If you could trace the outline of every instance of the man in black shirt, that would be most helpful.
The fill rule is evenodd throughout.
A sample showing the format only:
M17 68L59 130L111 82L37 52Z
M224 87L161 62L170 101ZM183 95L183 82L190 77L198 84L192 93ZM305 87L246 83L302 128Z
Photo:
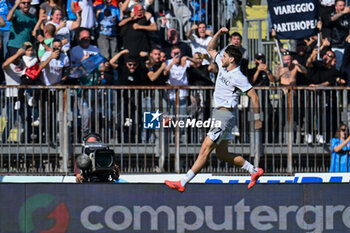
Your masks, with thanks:
M255 60L254 60L256 65L253 69L248 69L248 78L253 86L269 86L270 82L274 82L275 81L273 76L266 62L266 58L264 54L262 53L259 53L255 54Z
M214 84L212 80L210 78L210 72L215 73L219 72L217 67L211 60L208 56L207 54L202 54L198 52L196 52L192 58L198 62L196 63L191 62L191 66L188 70L189 85L204 86L213 86ZM211 64L207 65L202 65L203 59L205 59Z
M255 67L251 69L248 69L247 73L248 78L250 82L253 86L270 86L270 82L275 82L274 77L269 69L269 67L266 61L266 56L260 52L254 55L255 61ZM273 118L274 112L270 101L268 97L270 92L266 90L261 90L261 93L259 90L258 93L259 97L261 100L262 105L261 106L263 110L267 116L266 118L268 122L268 141L271 142L273 137L272 134L273 131L277 136L278 130L277 125L271 120L276 119L277 115ZM263 123L262 132L266 132L266 125ZM265 133L262 134L264 140Z
M316 86L334 86L337 81L340 81L339 76L340 78L340 74L339 71L335 68L336 60L335 54L333 51L329 50L324 54L321 61L317 61L317 49L315 49L308 60L306 65L309 69L308 72L307 79L309 83L309 86L315 87Z
M342 62L342 58L344 53L344 48L346 43L345 40L349 33L350 25L350 6L346 6L345 1L346 0L337 0L334 7L335 11L331 14L331 22L330 26L331 30L331 40L332 50L334 51L337 58L336 68L339 69Z
M190 47L185 43L181 41L180 40L178 31L174 28L169 28L166 32L166 24L168 20L167 18L163 17L161 18L162 22L161 27L159 31L159 39L160 37L161 46L165 52L167 56L167 59L171 59L171 53L172 49L174 46L178 46L180 48L182 56L186 56L190 57L192 56L192 52ZM164 39L165 34L165 32L167 36L167 40Z
M307 62L306 66L309 68L307 78L310 87L333 86L337 83L342 81L340 78L340 72L335 68L336 60L335 53L329 49L322 57L322 61L317 61L317 48L312 53ZM317 142L323 144L331 138L324 138L323 135L324 131L329 132L331 123L331 118L330 114L335 114L336 110L332 112L330 108L333 94L331 90L326 90L322 91L316 91L316 99L314 102L313 106L316 110L315 116L317 124L315 128L317 132L316 138ZM314 137L308 132L312 132L310 128L305 131L309 133L306 135L306 142L311 143ZM325 122L329 122L324 126L323 114L319 114L322 112L327 113ZM332 115L333 119L336 119L336 116ZM307 96L307 99L310 99L310 96Z
M121 28L120 33L123 39L123 43L124 47L130 51L130 55L137 57L141 51L145 51L150 52L150 40L148 36L149 32L157 31L157 26L151 13L145 11L144 7L140 4L136 4L134 8L134 12L131 13L130 17L124 19L118 24Z
M166 85L167 78L168 77L163 74L163 71L167 66L165 62L161 62L160 60L161 56L161 52L160 48L154 47L149 55L150 63L150 68L149 66L147 75L152 85L159 86Z
M207 54L203 54L196 52L193 57L195 62L197 63L191 62L191 66L187 69L189 85L200 86L214 86L213 82L210 78L210 72L214 73L218 73L218 68L211 60ZM211 93L210 90L200 90L192 92L191 99L191 106L190 110L192 115L196 115L200 119L207 120L210 115L210 108L206 106L210 106ZM202 65L205 58L209 63L209 65Z

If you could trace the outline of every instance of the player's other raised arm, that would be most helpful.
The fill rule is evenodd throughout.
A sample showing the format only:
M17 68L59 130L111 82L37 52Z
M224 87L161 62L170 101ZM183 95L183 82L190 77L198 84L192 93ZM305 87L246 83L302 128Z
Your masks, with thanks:
M207 46L207 50L209 54L212 58L212 59L216 59L215 58L218 53L217 49L216 51L218 44L218 40L221 35L228 33L228 29L226 27L222 27L213 37L210 41L208 45Z

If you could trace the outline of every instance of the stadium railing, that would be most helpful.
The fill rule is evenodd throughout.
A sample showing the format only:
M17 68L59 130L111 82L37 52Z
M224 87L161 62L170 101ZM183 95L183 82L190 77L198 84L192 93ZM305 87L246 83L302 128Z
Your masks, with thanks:
M14 109L15 99L6 97L6 86L0 86L0 107L1 111L0 126L0 173L51 174L72 173L75 157L81 153L82 136L90 131L100 134L104 142L115 151L123 173L178 172L186 172L193 163L199 151L201 143L206 136L208 121L212 106L213 87L177 87L97 86L93 87L81 86L34 87L31 94L26 95L19 111ZM349 123L349 88L341 87L318 88L300 87L261 87L256 89L260 98L261 116L263 120L263 130L253 131L252 108L246 96L241 95L237 113L239 134L233 131L234 137L230 144L229 151L243 156L263 168L269 174L291 174L295 172L327 172L330 164L330 154L329 142L341 122ZM242 171L218 160L213 152L203 172L238 174ZM161 129L145 129L151 127L152 113L157 112L162 115L152 123ZM185 102L180 101L180 90L185 90L188 96ZM30 95L35 99L32 106L27 105ZM168 99L171 92L176 96L174 100ZM182 128L181 119L186 127ZM319 140L322 134L323 141Z

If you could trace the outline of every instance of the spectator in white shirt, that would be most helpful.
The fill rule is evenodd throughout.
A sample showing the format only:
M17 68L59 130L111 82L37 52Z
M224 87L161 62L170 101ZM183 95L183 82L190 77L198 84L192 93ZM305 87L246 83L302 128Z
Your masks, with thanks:
M207 54L207 52L206 48L212 38L212 32L211 30L207 30L207 25L203 22L201 22L197 24L194 24L191 28L187 33L187 37L191 40L191 44L192 54L194 57L195 53L198 53L203 54ZM208 61L204 59L202 65L206 65L210 63Z

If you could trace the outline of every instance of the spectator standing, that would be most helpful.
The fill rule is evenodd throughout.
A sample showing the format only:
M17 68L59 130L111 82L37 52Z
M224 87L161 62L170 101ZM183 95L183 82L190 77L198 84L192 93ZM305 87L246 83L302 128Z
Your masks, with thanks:
M191 46L193 57L196 52L202 54L207 54L207 52L206 48L212 38L212 31L208 30L207 31L207 26L204 22L200 22L197 26L195 23L187 33L187 38L191 40ZM207 59L203 59L203 65L209 64Z
M307 78L310 87L334 86L337 82L341 82L340 76L340 72L335 68L336 60L335 54L332 50L328 50L322 57L322 61L317 61L317 49L315 49L310 56L307 61L306 66L309 68ZM316 120L316 124L315 129L317 130L316 141L322 144L326 143L326 140L323 135L324 129L329 128L330 124L327 124L325 127L323 124L323 114L320 113L324 111L330 113L330 104L331 98L330 91L324 91L327 93L324 95L319 91L317 91L316 94L318 101L314 101L314 106L320 117L315 116ZM311 133L307 133L305 139L307 143L311 143L313 138ZM326 118L327 122L331 122L328 114L327 113ZM311 132L311 129L306 129L307 132Z
M261 52L254 55L255 68L248 69L248 79L252 85L252 86L256 87L269 87L271 82L275 82L274 75L273 77L272 73L269 68L269 65L266 60L266 56ZM268 126L266 129L266 124L263 124L262 128L262 132L266 132L267 129L268 142L272 142L272 133L275 133L275 135L278 135L277 126L271 119L278 119L273 117L273 113L274 113L272 105L269 98L269 91L265 90L258 90L259 99L261 100L261 108L265 111L262 111L266 114L264 118L267 122ZM263 141L266 134L262 133Z
M71 59L72 65L77 66L81 66L81 61L89 57L100 53L100 51L97 46L93 45L90 44L91 36L90 37L90 32L87 30L83 30L79 33L78 40L78 45L72 48L70 53L71 55Z
M150 52L150 41L148 36L148 32L153 31L157 31L157 26L155 21L151 13L145 11L144 7L140 4L136 4L134 8L134 12L131 13L130 17L124 19L118 24L121 28L121 35L123 39L123 44L125 49L127 49L132 57L138 57L140 52L143 51Z
M62 52L62 42L58 39L54 39L53 44L52 51L46 51L41 60L40 69L41 69L43 73L42 78L42 82L47 86L57 85L63 81L67 78L65 69L66 70L69 66L69 60L68 56L63 53Z
M305 74L307 73L307 69L303 66L299 64L297 60L293 60L293 59L289 51L286 51L282 53L282 58L283 64L276 66L274 76L275 81L279 81L281 86L294 86L296 85L296 81L297 73L299 72ZM286 93L286 90L283 91Z
M24 49L20 48L15 54L6 59L2 65L4 72L5 77L6 85L20 85L21 77L24 73L25 69L25 65L22 59L23 54L25 53ZM18 112L15 112L15 102L17 101L18 93L18 88L6 88L6 102L7 104L6 109L7 113L6 114L8 117L7 121L2 137L2 142L5 143L10 134L10 131L13 126L18 118Z
M23 49L25 50L25 54L22 57L23 60L25 64L26 69L24 75L22 75L20 85L25 85L32 86L41 84L39 77L40 71L39 66L39 62L34 52L34 50L33 45L29 42L25 42L23 45ZM19 91L18 96L19 101L15 103L17 107L23 105L22 109L23 111L25 96L24 98L25 89L21 88ZM33 105L33 101L32 97L28 97L28 103L31 107ZM30 96L31 95L27 92L28 96Z
M71 41L71 36L70 32L76 29L81 26L81 21L80 12L77 13L77 19L74 21L69 20L67 21L63 19L63 11L59 8L54 7L51 12L51 20L46 24L51 24L55 26L56 28L56 37L62 41L66 41L62 48L62 51L66 54L71 47L70 43Z
M141 64L140 63L136 57L131 56L128 50L124 49L114 56L110 61L111 66L114 68L119 70L119 85L136 85L141 86L148 85L151 83L146 76L147 72L146 68ZM124 55L126 55L125 60L125 64L124 64L120 66L118 64L119 58Z
M81 25L79 25L83 28L86 28L91 30L92 32L94 31L90 29L92 29L96 27L96 17L92 0L72 0L71 5L71 9L76 16L78 17L80 11L81 11L80 15L81 19Z
M161 49L160 56L160 61L162 62L166 62L167 58L166 52L162 50Z
M104 0L103 3L96 6L95 9L97 11L96 16L97 20L99 24L99 36L97 42L102 55L109 61L112 57L112 56L116 54L118 50L117 41L117 24L120 19L120 15L119 10L120 9L111 4L113 0Z
M95 46L90 44L91 37L89 30L83 29L78 35L78 45L72 48L70 53L71 57L72 66L78 67L82 67L82 61L90 57L95 55L100 54L100 50ZM90 116L94 117L93 110L92 108L94 99L88 99L95 95L88 95L89 91L88 91L83 91L79 92L80 94L78 102L78 106L80 113L82 116L82 136L86 135L90 132L92 127L89 126ZM101 71L105 69L106 67L100 64L99 66L89 73L84 75L79 78L80 85L96 85L100 84L101 78L102 78ZM91 120L92 124L94 124L95 120ZM90 102L92 105L89 105Z
M342 63L342 59L344 54L345 42L346 44L345 40L349 33L350 25L350 6L346 6L345 1L343 0L337 0L335 4L335 10L331 15L331 26L330 24L332 34L331 35L331 43L332 49L335 53L337 59L336 68L337 69L339 70Z
M132 12L134 12L134 9L135 5L140 4L143 6L146 11L147 11L148 7L153 4L154 0L124 0L126 1L122 2L120 7L121 11L127 15L128 15Z
M210 72L214 73L218 73L218 69L216 65L212 62L207 53L203 54L199 52L196 52L193 57L193 59L197 62L195 63L192 62L190 67L188 69L188 73L189 83L190 85L203 86L210 86L214 85L214 84L210 78ZM204 64L203 60L205 60L210 64L202 65Z
M249 58L248 50L243 47L242 44L242 37L240 33L236 32L235 32L231 34L230 40L230 44L220 51L220 55L223 56L225 50L229 45L233 45L239 48L239 49L242 54L242 58L240 63L239 64L241 72L245 75L247 75L248 68Z
M203 54L196 52L193 58L196 62L196 63L191 62L191 66L188 69L188 73L189 85L200 86L214 86L214 84L210 78L210 73L218 73L218 68L212 61L207 53ZM210 94L210 90L196 90L191 93L195 94L191 96L192 115L197 115L198 119L207 120L210 115L210 108L207 106L210 106L210 101L211 97ZM202 65L204 64L203 60L206 60L208 64Z
M10 30L11 22L7 20L7 14L9 13L9 9L11 9L15 2L12 0L1 0L0 3L0 15L4 20L6 24L5 26L0 27L0 37L1 41L0 46L1 46L2 56L0 54L1 60L2 61L4 61L7 53L7 50L8 42L10 34Z
M279 82L279 84L282 88L281 96L277 102L282 110L282 114L277 117L282 124L282 128L286 126L287 118L286 111L287 113L286 102L290 89L282 87L287 86L296 86L297 75L298 73L305 74L307 73L307 69L303 66L299 64L297 60L293 59L289 51L282 52L282 64L278 65L275 69L274 78L275 82ZM295 122L295 126L298 122L298 115L297 108L293 108L295 109L293 116L293 121ZM297 97L294 93L293 98L294 103L298 103ZM275 136L275 140L283 140L283 138ZM276 128L274 128L274 132L276 132ZM274 127L278 127L275 124ZM281 130L283 129L278 129Z
M167 58L167 59L171 59L172 58L171 53L173 46L176 46L180 48L182 56L186 56L191 57L192 55L191 48L185 43L181 41L180 40L178 31L174 28L170 28L166 31L166 25L168 21L167 17L162 17L161 20L162 22L161 27L159 31L159 36L161 44L161 46L164 50L166 52ZM165 32L167 33L167 40L164 39Z
M31 33L36 23L36 19L35 19L34 15L30 14L29 12L31 0L16 0L15 5L12 7L7 16L7 20L12 22L10 29L10 38L8 42L8 47L9 55L11 56L15 54L17 50L21 47L24 42L31 41Z
M323 61L317 61L317 49L315 49L310 56L307 61L306 66L309 68L307 78L309 82L309 86L313 87L320 86L334 86L337 82L341 82L340 77L340 72L335 68L336 60L335 54L333 51L329 50L323 55L322 60Z
M168 83L173 86L187 86L188 84L187 68L191 67L190 66L190 61L187 56L182 56L181 50L178 46L174 46L171 52L171 55L172 59L167 60L167 66L164 71L164 75L169 75ZM185 115L186 111L186 99L188 95L188 91L186 90L181 89L180 92L180 113L181 115ZM175 103L176 96L175 91L170 91L169 96L170 101Z
M163 71L167 66L166 62L165 61L161 61L161 52L160 48L153 48L150 53L149 56L150 60L150 68L149 66L148 71L147 75L149 79L152 83L152 85L159 86L166 85L167 80L167 76L164 75Z
M341 78L346 81L346 85L349 86L350 86L350 34L346 39L346 43L345 47L343 60L341 74Z
M118 69L119 76L118 83L120 85L127 85L146 86L151 84L150 80L147 77L147 70L142 63L140 63L138 59L130 55L129 51L126 48L114 56L110 61L110 63L113 68ZM137 131L142 133L137 136L135 125L136 122L142 122L142 120L136 120L137 117L142 118L141 113L142 115L143 106L139 106L144 104L148 101L140 98L142 96L136 94L135 90L123 91L123 100L127 99L131 102L125 101L117 104L124 109L124 116L123 114L124 121L123 125L124 137L124 142L135 142L137 137L138 136L142 136L141 140L146 143L146 135L143 130L143 125L139 124L139 131ZM125 63L118 65L118 61L123 54L125 57ZM138 117L135 113L136 109L138 109ZM122 121L122 119L118 119L118 123ZM122 127L120 124L118 128Z
M65 6L63 6L61 0L48 0L39 5L40 6L39 19L43 17L43 15L46 15L48 20L50 20L53 8L65 9ZM61 12L64 14L63 17L67 16L65 12Z
M348 134L348 129L346 124L342 123L336 131L334 136L331 141L331 163L330 167L329 172L349 172L350 170L350 137Z
M44 36L40 35L37 36L37 39L40 44L39 45L38 52L38 56L40 60L46 51L49 51L52 47L53 42L56 31L56 27L52 24L48 24L44 26ZM68 43L68 40L65 40L61 42L64 43Z
M321 33L322 31L322 36L327 38L331 38L331 37L330 20L331 22L330 16L334 9L335 1L336 0L320 0L319 11L319 15L321 19L323 27L322 28Z
M172 86L188 86L188 81L187 70L190 66L191 62L197 63L197 61L186 56L182 56L181 50L178 46L174 46L171 52L172 59L167 60L167 66L164 71L164 75L169 75L168 83ZM179 115L184 116L187 114L187 109L186 109L188 97L188 90L180 89L179 94L179 106L176 106L176 94L175 90L169 91L169 96L170 114L174 116L176 112L174 108L179 107ZM181 135L180 141L185 143L186 141L183 127L180 131ZM182 116L180 119L185 119Z
M253 86L270 86L270 82L274 82L275 81L271 71L270 70L268 64L267 64L265 55L262 53L256 53L255 56L254 63L255 61L255 67L251 69L248 69L248 78Z

